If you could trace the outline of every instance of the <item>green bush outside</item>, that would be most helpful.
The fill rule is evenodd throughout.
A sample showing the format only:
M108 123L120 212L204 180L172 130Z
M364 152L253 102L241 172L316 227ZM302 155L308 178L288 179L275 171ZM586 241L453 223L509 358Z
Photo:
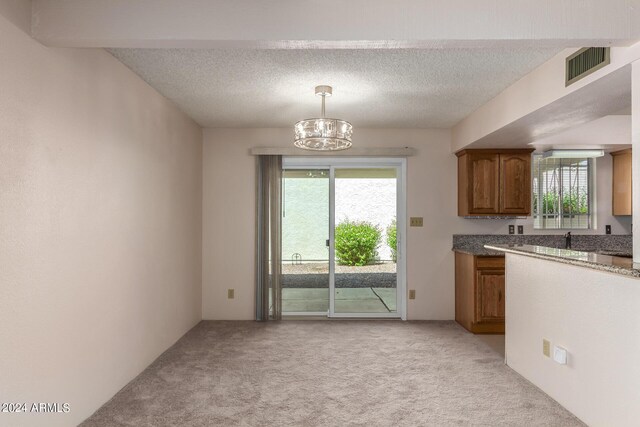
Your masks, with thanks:
M381 241L381 230L376 226L371 223L364 221L352 221L346 220L335 227L335 245L336 257L338 264L350 266L364 266L374 261L377 255L377 249Z
M562 214L588 214L588 195L586 191L581 189L578 194L573 193L569 194L565 194L562 200ZM554 213L558 212L559 206L559 197L554 188L551 192L545 192L542 196L542 212L538 213ZM538 199L534 197L534 210L538 211Z
M396 219L394 219L391 224L387 227L386 232L386 242L389 247L391 251L393 263L397 261L397 228Z

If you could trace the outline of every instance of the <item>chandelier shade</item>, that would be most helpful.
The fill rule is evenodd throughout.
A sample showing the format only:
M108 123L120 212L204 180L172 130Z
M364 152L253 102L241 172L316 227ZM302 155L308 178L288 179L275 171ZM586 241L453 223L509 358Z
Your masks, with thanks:
M322 151L343 150L351 147L352 126L350 123L343 120L327 118L314 118L302 120L296 123L294 127L295 138L294 145L299 148Z
M331 151L344 150L350 148L352 144L351 140L353 132L353 126L348 122L343 120L325 117L325 96L331 96L333 89L329 86L316 86L316 94L322 97L321 118L312 118L299 121L294 126L294 145L299 148L318 151Z

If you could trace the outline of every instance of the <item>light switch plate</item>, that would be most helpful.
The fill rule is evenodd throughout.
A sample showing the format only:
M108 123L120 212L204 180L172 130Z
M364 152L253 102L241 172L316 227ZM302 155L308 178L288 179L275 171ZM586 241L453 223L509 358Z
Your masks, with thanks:
M409 299L415 299L415 290L409 290Z
M413 227L422 227L423 225L423 217L410 217L410 226Z
M547 357L549 357L551 356L550 351L550 341L543 339L543 355Z
M234 299L235 294L234 289L228 289L228 299Z

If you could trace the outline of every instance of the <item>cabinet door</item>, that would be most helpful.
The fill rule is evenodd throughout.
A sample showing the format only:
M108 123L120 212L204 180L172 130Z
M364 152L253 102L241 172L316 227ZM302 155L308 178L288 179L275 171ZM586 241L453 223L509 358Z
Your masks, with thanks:
M499 183L500 163L498 154L474 153L469 155L469 206L469 214L498 214L499 210Z
M632 167L631 150L625 150L617 153L611 153L613 160L613 202L612 211L613 215L632 215L632 178L631 173Z
M505 302L504 298L505 288L505 274L504 270L477 270L476 307L476 322L480 323L485 322L504 322L505 318Z
M500 154L500 213L504 214L525 215L530 215L531 203L531 158L530 154Z

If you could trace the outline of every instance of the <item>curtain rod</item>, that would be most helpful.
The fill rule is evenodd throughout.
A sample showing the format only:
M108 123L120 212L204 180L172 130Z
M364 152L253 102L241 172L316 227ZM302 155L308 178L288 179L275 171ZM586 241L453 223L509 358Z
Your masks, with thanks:
M250 155L272 155L295 156L317 156L344 157L368 157L372 156L379 157L410 157L417 154L417 150L411 147L397 148L352 148L342 151L311 151L303 150L293 147L254 147L250 149Z

